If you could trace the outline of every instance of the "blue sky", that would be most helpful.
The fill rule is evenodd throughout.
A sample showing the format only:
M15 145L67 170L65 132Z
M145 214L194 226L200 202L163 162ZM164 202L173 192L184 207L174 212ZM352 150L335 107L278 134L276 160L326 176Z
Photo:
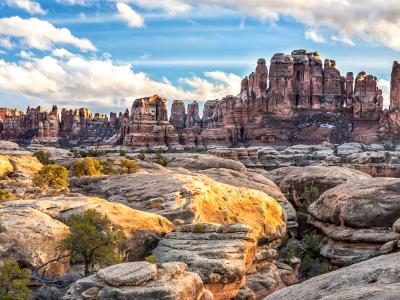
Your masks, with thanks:
M90 0L59 0L55 1L25 0L4 0L0 5L0 106L15 107L25 110L26 106L44 105L47 109L51 104L70 107L88 106L91 110L100 112L121 111L130 106L133 99L144 96L159 93L171 100L178 99L206 101L239 92L241 78L254 69L257 58L264 57L268 60L275 52L290 52L294 49L306 49L320 52L323 58L335 59L342 74L352 70L355 74L363 70L380 78L382 88L387 95L392 62L400 57L400 29L396 1L388 1L383 4L373 0L364 1L362 6L339 0L331 7L333 1L323 0L307 0L304 5L285 0L276 1L254 0L243 1L235 0L167 0L163 1L147 0L104 1Z

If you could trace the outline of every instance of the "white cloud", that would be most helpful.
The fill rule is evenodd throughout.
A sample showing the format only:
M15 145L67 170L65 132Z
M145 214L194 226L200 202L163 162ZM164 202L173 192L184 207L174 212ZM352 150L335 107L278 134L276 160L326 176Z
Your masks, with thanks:
M41 8L40 4L34 1L28 0L6 0L6 3L10 6L18 7L19 8L24 10L33 15L34 14L46 14L46 11Z
M64 5L68 5L73 6L73 5L88 6L93 4L97 2L94 0L56 0L56 2Z
M382 91L382 95L384 100L383 103L383 107L384 109L389 108L390 102L390 81L382 79L379 79L378 81L378 85L379 87Z
M14 45L9 38L0 38L0 47L2 47L7 49L11 49L15 46Z
M165 0L159 1L161 0L122 0L126 3L131 3L141 7L142 8L152 10L159 10L159 9L163 10L172 16L187 13L192 10L192 6L191 1L181 0Z
M116 64L108 59L89 59L76 55L62 57L46 56L42 58L32 57L16 62L10 62L0 59L0 90L5 93L11 93L24 98L42 99L48 104L62 104L85 105L98 108L102 107L106 110L117 107L122 109L129 106L132 99L148 96L154 94L159 94L169 99L204 100L220 98L228 94L238 94L240 87L240 77L233 74L226 74L218 71L205 73L205 78L196 77L180 79L180 84L175 85L165 78L160 81L153 80L147 74L140 72L134 72L131 64ZM61 49L55 49L54 54L60 55L66 52Z
M67 50L62 48L57 48L59 49L54 49L52 52L52 56L62 58L69 58L75 55L73 54Z
M309 28L305 33L305 37L310 40L317 43L323 43L325 42L325 38L319 32L313 28Z
M128 25L129 27L136 28L144 27L145 23L143 17L129 6L126 4L119 2L116 5L119 17L125 21Z
M183 17L189 17L230 14L234 13L239 16L250 16L265 22L273 23L283 18L293 19L309 28L313 28L314 32L318 30L330 32L328 37L333 36L335 40L350 45L355 45L354 39L360 39L370 42L378 43L396 50L400 50L400 9L399 0L387 0L383 1L373 0L356 1L342 0L312 0L302 1L280 0L180 0L124 0L124 2L133 4L147 10L163 10L172 16ZM307 30L308 36L312 39L312 34ZM321 41L322 35L316 38Z
M69 30L65 28L56 28L51 23L35 18L23 19L17 16L13 17L0 19L0 34L2 35L19 38L30 47L42 50L51 50L55 44L65 44L72 45L82 50L86 50L95 51L96 49L94 45L87 39L83 39L73 36Z
M239 91L241 82L241 77L237 75L230 73L226 73L219 71L215 71L211 72L205 72L204 74L206 79L201 78L197 76L190 78L180 78L179 81L184 84L188 85L195 95L196 94L198 99L219 99L227 95L237 95Z
M332 41L335 42L339 42L349 46L351 46L353 47L357 45L354 43L350 37L346 36L331 36Z

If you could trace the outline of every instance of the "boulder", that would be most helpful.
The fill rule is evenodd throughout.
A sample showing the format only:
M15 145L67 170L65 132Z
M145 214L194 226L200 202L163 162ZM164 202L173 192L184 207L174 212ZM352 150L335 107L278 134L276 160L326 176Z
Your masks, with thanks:
M356 153L359 153L363 151L362 144L356 143L344 143L346 144L339 145L337 148L337 155L341 156L345 156Z
M396 220L400 217L399 187L400 179L392 178L371 178L367 179L354 179L342 184L323 193L318 200L311 204L308 208L310 215L308 221L322 232L327 238L326 243L320 250L320 254L330 260L333 264L341 266L348 265L395 250L398 246L392 241L397 241L400 237L399 233L394 231ZM389 242L394 247L386 247Z
M86 193L105 196L109 201L118 202L133 208L162 215L171 221L175 220L190 223L199 222L225 224L242 223L254 227L260 237L264 237L268 239L285 234L285 214L276 200L262 192L257 190L236 187L216 181L204 175L190 173L189 171L175 170L166 172L150 173L141 172L133 174L94 179L90 181L85 180L75 183Z
M292 204L288 201L279 188L274 182L266 177L259 173L248 170L245 172L240 172L234 170L219 168L206 169L208 170L199 171L199 173L206 175L211 178L220 182L228 184L234 186L244 188L255 189L263 192L269 196L277 200L286 213L288 222L296 222L296 212Z
M75 194L71 194L30 200L25 200L5 202L0 206L0 225L4 228L0 235L0 258L15 258L29 266L36 267L59 255L58 244L69 232L68 228L64 223L71 214L80 213L88 209L95 209L108 217L114 227L122 230L127 239L124 245L124 250L128 260L143 260L155 246L159 238L173 229L173 225L166 219L157 215L132 209L121 204L108 202L102 199ZM51 264L47 271L54 275L61 275L67 270L66 265L60 264Z
M376 299L398 299L400 296L400 253L389 254L367 260L323 275L318 276L303 282L300 284L291 286L278 291L263 299L265 300L289 300L306 299L310 300L357 299L365 299L369 300Z
M190 271L197 273L202 279L206 288L214 294L215 299L230 299L235 297L245 282L245 273L247 269L251 264L254 256L257 244L256 234L250 226L239 224L226 225L197 223L199 224L184 225L176 228L176 232L169 233L162 239L152 253L156 256L161 263L179 261L186 263Z
M133 263L124 263L116 265L100 270L94 275L79 280L70 287L63 299L68 300L99 299L98 300L128 299L143 300L151 299L202 300L213 300L212 294L206 290L199 276L194 273L188 272L185 264L177 262L165 263L160 265L152 264L145 262L135 262Z
M334 166L330 167L316 166L307 166L309 167L296 168L289 172L280 182L279 187L289 200L296 205L300 205L305 200L308 204L317 199L305 199L304 192L309 191L313 188L318 192L315 196L317 197L325 191L345 182L351 179L368 179L372 177L360 171L355 170L343 167L338 167Z
M6 150L19 150L20 148L18 144L16 143L4 140L1 140L0 143L0 149L1 151Z
M43 166L35 156L27 155L8 155L7 157L12 165L13 167L13 173L19 175L23 177L33 177Z

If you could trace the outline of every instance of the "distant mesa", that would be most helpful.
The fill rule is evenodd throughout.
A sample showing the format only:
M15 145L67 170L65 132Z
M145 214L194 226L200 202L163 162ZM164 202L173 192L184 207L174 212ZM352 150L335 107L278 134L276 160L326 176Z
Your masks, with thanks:
M25 113L11 108L0 108L0 138L22 144L37 143L59 145L122 145L143 148L167 147L172 148L208 148L216 146L242 146L275 144L286 145L299 143L312 144L324 142L341 143L350 141L368 143L388 142L397 143L400 138L400 63L394 62L392 71L390 101L390 108L384 111L382 92L378 87L378 77L361 72L354 78L353 72L348 72L344 77L337 68L335 60L329 59L322 60L318 52L310 52L302 50L294 50L291 54L277 53L272 56L269 69L264 58L258 59L256 69L242 80L238 96L227 96L219 100L210 100L205 103L202 117L199 112L199 104L195 101L186 107L182 100L173 100L169 120L167 110L167 100L160 96L156 95L135 100L130 110L117 114L93 114L86 108L71 110L62 109L60 114L56 105L49 113L40 107L27 109Z

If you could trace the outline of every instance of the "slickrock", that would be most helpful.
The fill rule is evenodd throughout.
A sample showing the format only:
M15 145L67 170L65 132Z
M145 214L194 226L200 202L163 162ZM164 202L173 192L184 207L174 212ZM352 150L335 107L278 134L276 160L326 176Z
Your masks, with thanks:
M370 179L371 177L366 174L356 170L343 167L307 166L309 167L297 168L290 171L282 180L279 185L280 188L289 200L297 205L301 205L302 201L305 200L309 202L316 200L316 199L304 199L304 193L313 189L313 188L317 190L319 195L327 190L345 182L351 179Z
M198 224L185 225L178 227L175 232L169 233L161 240L156 248L152 252L158 259L162 263L167 262L180 261L187 264L189 270L198 274L202 279L206 288L214 294L215 299L227 299L234 298L245 281L245 273L247 269L251 264L256 249L257 241L257 235L250 226L239 224L226 225L197 223Z
M0 223L5 229L0 235L1 244L0 257L15 257L33 266L37 266L57 256L58 252L58 242L64 238L68 232L68 227L62 223L66 221L71 214L79 213L89 209L94 209L106 215L115 227L123 231L127 239L124 245L124 251L128 260L142 260L154 247L160 237L172 230L174 226L166 219L157 215L132 209L121 204L109 202L99 198L83 196L78 194L69 194L52 197L41 198L33 200L25 200L5 202L0 205ZM65 266L52 264L49 271L61 276L65 270ZM27 244L27 240L32 241Z
M386 244L399 239L400 234L393 230L396 221L400 215L399 197L400 193L399 185L400 179L390 178L371 178L369 179L358 179L350 180L327 191L315 202L307 208L311 216L308 221L321 231L327 236L327 244L321 248L320 253L329 259L334 264L341 265L348 265L375 256L386 253Z
M369 300L376 299L398 299L400 295L400 253L389 254L367 260L329 273L312 278L300 284L291 286L278 291L267 297L263 300L294 300L301 299L318 300L349 299L365 299Z
M7 156L0 155L0 179L9 173L13 172L14 169L13 166Z
M174 262L166 263L159 265L152 264L145 262L136 262L134 263L125 263L116 265L100 270L94 275L79 280L70 287L63 299L66 300L79 300L88 299L111 300L124 299L147 300L165 299L168 300L213 300L213 294L205 289L200 277L196 274L187 271L187 267L184 263Z
M0 260L5 259L14 259L19 261L24 265L30 267L37 267L62 254L58 249L59 242L68 234L69 230L65 224L38 210L18 201L13 201L0 204ZM45 270L45 274L54 276L63 275L68 269L68 259L64 259L57 263L50 264Z
M37 158L31 155L0 155L0 178L8 173L11 173L25 177L31 177L39 171L43 166L38 160Z
M96 195L102 195L110 201L122 203L133 208L158 214L172 220L182 220L188 223L199 222L226 224L239 223L250 225L257 231L259 237L270 237L285 235L285 214L276 200L260 191L244 188L239 188L216 181L204 175L193 174L188 171L184 172L167 171L152 173L141 172L128 175L115 176L94 180L92 182L82 181L80 185L85 192Z
M277 200L286 213L288 222L296 222L296 212L292 204L288 201L279 188L275 183L261 174L250 170L246 170L246 172L240 172L233 170L221 168L214 168L201 171L198 172L205 175L211 178L220 182L228 184L234 186L244 188L255 189L260 191Z

